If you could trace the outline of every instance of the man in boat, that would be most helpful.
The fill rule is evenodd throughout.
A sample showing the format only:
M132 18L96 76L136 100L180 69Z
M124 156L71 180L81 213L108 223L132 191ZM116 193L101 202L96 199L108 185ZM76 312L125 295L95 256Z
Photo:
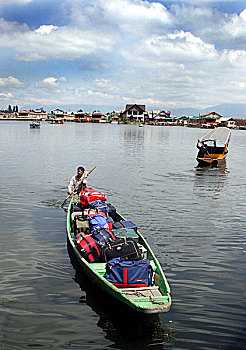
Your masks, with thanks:
M77 174L72 177L68 186L68 193L71 194L76 186L80 183L80 184L74 193L75 193L74 197L74 201L78 201L80 191L84 189L86 187L87 181L86 177L88 172L85 171L84 167L80 166L77 169Z
M205 155L208 155L209 157L209 153L203 141L200 141L198 138L197 144L196 146L199 150L197 157L198 158L204 158Z

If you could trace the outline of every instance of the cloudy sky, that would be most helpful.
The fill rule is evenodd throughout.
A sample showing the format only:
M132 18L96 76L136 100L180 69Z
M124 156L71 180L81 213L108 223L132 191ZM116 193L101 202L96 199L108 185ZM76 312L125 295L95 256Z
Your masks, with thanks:
M215 1L209 0L160 1L140 0L0 0L0 108L7 108L8 104L17 105L21 108L36 108L43 107L49 111L53 107L72 109L81 108L87 111L98 109L105 111L123 109L127 103L146 104L148 110L160 108L166 109L192 107L199 108L225 103L246 103L246 2L238 0Z

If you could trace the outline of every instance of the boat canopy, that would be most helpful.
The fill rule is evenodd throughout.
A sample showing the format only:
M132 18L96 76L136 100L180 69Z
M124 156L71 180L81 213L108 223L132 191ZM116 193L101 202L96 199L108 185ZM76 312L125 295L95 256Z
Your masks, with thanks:
M220 142L224 144L228 143L230 138L231 130L225 127L218 127L220 128L212 129L211 131L201 138L201 141L213 141L215 140Z

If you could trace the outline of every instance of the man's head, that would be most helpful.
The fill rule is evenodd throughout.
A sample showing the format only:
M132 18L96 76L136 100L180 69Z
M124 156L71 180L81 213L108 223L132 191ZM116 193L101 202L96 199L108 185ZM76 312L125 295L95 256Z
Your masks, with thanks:
M81 166L80 165L77 169L77 175L79 178L83 175L84 171L84 168Z

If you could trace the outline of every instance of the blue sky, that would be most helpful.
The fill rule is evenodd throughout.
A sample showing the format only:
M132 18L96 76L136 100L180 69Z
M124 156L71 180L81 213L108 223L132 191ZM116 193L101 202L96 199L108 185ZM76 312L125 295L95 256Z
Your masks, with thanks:
M55 107L73 110L81 108L87 111L99 109L105 112L112 110L119 110L129 103L146 104L147 109L171 109L191 107L203 109L209 106L227 103L246 103L246 1L231 0L223 1L197 0L175 1L119 0L0 0L0 108L7 108L8 104L17 105L21 108L36 108L43 107L49 111Z

